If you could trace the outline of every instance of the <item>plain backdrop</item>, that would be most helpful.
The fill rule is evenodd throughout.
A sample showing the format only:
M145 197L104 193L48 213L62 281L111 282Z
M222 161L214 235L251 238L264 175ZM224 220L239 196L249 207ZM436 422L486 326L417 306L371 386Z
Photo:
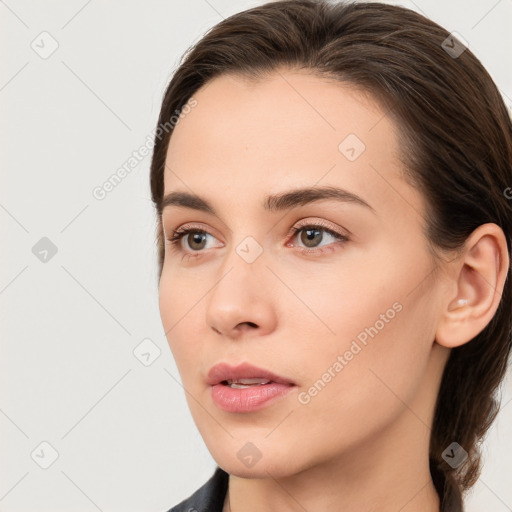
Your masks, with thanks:
M155 127L163 91L183 52L213 25L229 15L264 2L215 0L141 1L58 0L54 1L0 0L2 57L0 61L0 94L1 164L0 209L2 244L0 284L1 349L0 360L0 509L4 512L132 511L163 512L189 495L210 477L215 465L192 420L159 316L156 269L155 220L149 189L149 155L143 159L101 201L92 194L143 145ZM451 1L418 0L400 2L463 36L497 82L509 107L511 98L512 0L463 0ZM503 389L503 409L484 444L485 465L480 479L467 503L468 512L485 511L504 512L512 510L511 462L512 458L512 393L509 379Z

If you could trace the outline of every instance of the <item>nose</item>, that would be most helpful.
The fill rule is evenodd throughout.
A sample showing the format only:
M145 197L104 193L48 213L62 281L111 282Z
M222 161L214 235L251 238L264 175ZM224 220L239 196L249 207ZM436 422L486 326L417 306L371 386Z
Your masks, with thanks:
M261 336L269 333L275 328L277 321L276 311L278 298L275 293L269 293L275 286L275 278L271 271L267 268L262 257L251 263L247 263L233 251L233 254L222 268L222 272L213 288L206 298L206 324L216 333L232 339L251 336Z

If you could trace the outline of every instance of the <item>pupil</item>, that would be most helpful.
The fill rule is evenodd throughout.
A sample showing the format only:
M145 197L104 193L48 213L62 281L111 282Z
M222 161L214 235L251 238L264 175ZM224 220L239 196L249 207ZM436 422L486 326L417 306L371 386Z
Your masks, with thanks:
M315 241L314 240L315 236L316 236L321 233L321 231L315 228L316 229L307 229L303 231L306 233L306 237L302 237L302 242L306 244L305 245L313 247L316 245L310 243Z
M194 243L202 244L200 243L203 241L204 241L206 235L203 233L197 233L198 232L190 234L192 236ZM193 247L193 244L190 246ZM198 248L203 248L201 247L200 247Z

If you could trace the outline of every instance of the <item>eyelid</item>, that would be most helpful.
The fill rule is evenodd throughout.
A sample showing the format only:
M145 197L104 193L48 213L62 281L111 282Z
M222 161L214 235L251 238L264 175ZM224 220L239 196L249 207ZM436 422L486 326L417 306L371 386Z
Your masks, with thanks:
M290 229L287 234L288 237L295 233L298 229L302 229L308 226L320 226L326 229L335 232L339 236L351 237L352 233L346 228L342 228L336 224L332 223L321 218L307 217L296 222Z
M198 231L206 233L218 239L218 238L215 234L216 230L206 226L200 223L189 222L191 223L187 223L180 225L176 228L170 230L169 236L165 235L167 239L171 238L176 232L180 232L188 230L193 231Z

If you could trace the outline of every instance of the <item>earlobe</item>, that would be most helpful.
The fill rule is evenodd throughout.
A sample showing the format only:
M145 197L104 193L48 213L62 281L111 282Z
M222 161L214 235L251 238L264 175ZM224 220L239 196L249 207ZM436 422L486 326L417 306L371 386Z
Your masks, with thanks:
M485 329L497 311L509 269L509 256L505 236L500 227L492 223L488 223L478 227L467 239L463 253L457 260L448 264L455 266L455 272L451 274L455 282L455 294L453 294L453 286L448 287L452 290L452 296L447 296L439 321L435 339L438 344L449 348L453 348L467 343Z

